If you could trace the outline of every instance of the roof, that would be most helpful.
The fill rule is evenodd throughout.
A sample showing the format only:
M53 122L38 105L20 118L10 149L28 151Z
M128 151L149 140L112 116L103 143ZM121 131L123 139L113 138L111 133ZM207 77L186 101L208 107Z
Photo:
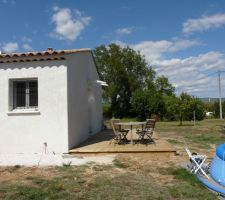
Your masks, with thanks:
M84 52L88 52L92 50L88 48L83 49L79 49L61 50L53 50L52 48L48 48L47 51L31 52L13 53L0 53L0 63L4 63L21 62L42 61L51 60L65 60L65 57L63 57L64 55L69 54Z

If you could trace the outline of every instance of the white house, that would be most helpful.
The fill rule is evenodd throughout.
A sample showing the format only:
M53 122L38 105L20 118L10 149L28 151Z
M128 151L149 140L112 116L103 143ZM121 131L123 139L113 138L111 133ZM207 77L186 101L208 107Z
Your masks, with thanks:
M6 54L0 53L0 153L41 153L44 147L51 153L65 153L85 140L91 135L100 131L102 127L102 113L101 86L98 82L99 78L96 69L92 53L90 49L84 49L56 51L49 47L48 51Z

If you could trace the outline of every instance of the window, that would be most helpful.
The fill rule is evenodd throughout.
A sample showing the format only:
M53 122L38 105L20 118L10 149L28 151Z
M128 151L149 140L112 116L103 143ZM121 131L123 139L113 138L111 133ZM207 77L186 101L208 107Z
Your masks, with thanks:
M26 80L13 80L13 109L22 109L37 108L38 106L38 81L33 79L30 79Z

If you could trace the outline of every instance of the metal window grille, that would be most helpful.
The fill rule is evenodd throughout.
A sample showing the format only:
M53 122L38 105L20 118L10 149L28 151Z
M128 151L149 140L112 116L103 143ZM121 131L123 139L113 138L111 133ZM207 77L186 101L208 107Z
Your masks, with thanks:
M38 106L38 81L36 80L15 80L17 81L13 81L13 108L16 109L20 109L37 108Z

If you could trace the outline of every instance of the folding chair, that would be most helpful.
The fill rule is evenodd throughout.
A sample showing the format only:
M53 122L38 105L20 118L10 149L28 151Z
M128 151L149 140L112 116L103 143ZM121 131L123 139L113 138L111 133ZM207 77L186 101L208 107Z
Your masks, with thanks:
M153 133L155 126L156 120L154 119L147 119L146 126L147 127L145 127L147 131L146 130L146 135L148 140L154 142L154 140L152 138Z
M115 135L116 136L112 139L114 142L114 144L121 144L122 142L126 142L128 141L126 137L129 131L128 129L120 129L122 128L118 125L115 124L120 122L120 119L111 119L110 124L111 122L111 126Z
M191 153L191 152L187 145L185 143L185 149L189 157L191 162L193 162L194 165L192 169L191 170L192 173L196 174L200 171L201 173L209 179L210 179L209 177L203 169L204 168L202 168L205 161L207 157L206 155L200 155L193 153Z
M138 128L136 133L139 135L139 141L143 141L145 140L144 138L146 134L146 136L148 141L153 142L155 141L152 138L153 133L155 126L156 120L154 119L147 119L146 122L146 124L143 130L139 130Z

